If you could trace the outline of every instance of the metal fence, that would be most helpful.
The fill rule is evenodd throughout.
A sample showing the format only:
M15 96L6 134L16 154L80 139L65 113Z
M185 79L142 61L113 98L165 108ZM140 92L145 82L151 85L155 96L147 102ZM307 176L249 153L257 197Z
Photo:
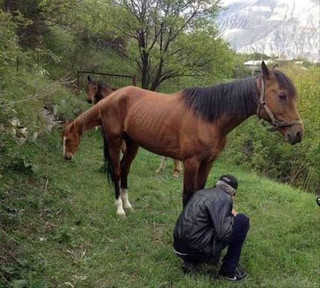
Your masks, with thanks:
M137 82L136 75L128 75L107 73L101 72L90 71L86 71L79 70L77 73L77 80L76 85L79 90L86 89L88 81L87 76L90 76L92 79L101 81L106 84L114 88L119 88L131 85L137 86ZM198 75L184 75L182 76L166 80L155 90L158 92L166 93L170 94L189 87L196 86L196 87L209 85L211 83L206 83L205 75L200 76Z
M134 75L128 75L116 74L99 72L91 71L77 71L77 83L76 83L79 90L86 88L88 82L87 78L89 75L92 79L101 81L106 84L114 88L120 88L125 86L132 85L136 86L136 76Z

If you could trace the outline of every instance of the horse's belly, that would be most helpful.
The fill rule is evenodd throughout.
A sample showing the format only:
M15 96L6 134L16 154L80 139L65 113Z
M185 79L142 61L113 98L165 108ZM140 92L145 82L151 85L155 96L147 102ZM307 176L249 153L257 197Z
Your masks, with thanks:
M142 131L138 130L140 131L130 130L127 131L128 135L140 146L152 152L157 154L171 157L175 157L179 152L179 141L177 133L174 133L174 131L166 131L166 134L161 133L161 131L151 130L146 129Z
M158 117L157 113L154 113L153 117L147 117L135 119L134 121L128 121L124 131L130 136L130 138L142 147L154 153L171 157L175 157L179 152L179 129L175 120L168 117L164 118L165 117Z

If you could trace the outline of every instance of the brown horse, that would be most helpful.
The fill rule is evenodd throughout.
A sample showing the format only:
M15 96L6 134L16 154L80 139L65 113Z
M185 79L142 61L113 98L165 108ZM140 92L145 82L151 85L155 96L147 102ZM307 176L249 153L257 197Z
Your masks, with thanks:
M194 192L205 187L206 180L214 162L225 146L227 134L249 117L256 114L273 125L285 138L291 145L302 141L304 133L304 128L296 107L296 90L290 79L283 73L278 70L270 69L262 62L262 74L258 77L254 77L204 88L189 88L178 92L170 96L130 86L118 90L82 114L66 127L63 136L64 150L63 154L66 159L71 159L80 142L80 138L84 131L101 124L106 141L105 157L108 162L108 175L114 184L116 195L117 215L125 215L124 208L130 208L127 191L127 178L131 164L135 157L140 146L156 154L167 156L183 161L184 167L183 206L187 203ZM127 150L120 162L120 147L122 139L126 142Z
M87 100L89 104L93 102L95 104L112 93L113 92L117 90L117 89L110 86L101 82L102 81L97 81L88 76L88 77ZM174 165L173 177L179 177L182 170L182 166L180 161L178 160L173 159ZM163 171L165 167L165 164L167 157L163 157L161 161L160 165L156 173L159 173ZM126 147L125 149L125 144L123 141L121 148L121 149L124 154Z
M87 77L88 81L87 94L87 99L88 103L92 103L96 104L97 103L101 100L109 95L113 92L117 90L117 89L110 86L99 81L93 79L89 76Z

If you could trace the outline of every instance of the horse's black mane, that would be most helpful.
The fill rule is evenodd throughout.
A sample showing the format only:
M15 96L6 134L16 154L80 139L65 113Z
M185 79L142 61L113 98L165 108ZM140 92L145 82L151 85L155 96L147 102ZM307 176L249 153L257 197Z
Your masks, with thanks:
M186 107L190 109L191 108L201 117L205 120L212 122L217 119L219 119L223 114L234 115L238 115L239 117L247 117L252 114L257 109L258 93L256 86L256 78L254 77L228 83L224 83L208 87L200 88L190 88L184 89L182 93L184 98Z
M198 88L190 88L184 89L182 93L186 107L195 111L197 115L207 121L212 122L219 118L224 114L241 118L247 117L255 113L258 103L260 95L256 87L256 76L232 82L220 84L208 87ZM278 70L272 70L272 71L278 82L280 87L286 90L289 99L295 99L297 94L296 90L292 82L285 74Z

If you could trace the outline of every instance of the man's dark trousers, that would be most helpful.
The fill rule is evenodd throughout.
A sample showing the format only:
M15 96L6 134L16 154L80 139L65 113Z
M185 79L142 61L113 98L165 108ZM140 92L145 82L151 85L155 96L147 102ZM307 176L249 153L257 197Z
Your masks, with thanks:
M243 214L238 214L234 219L234 225L232 234L230 242L224 247L228 246L227 252L223 259L223 263L220 270L227 274L229 273L233 273L237 267L239 262L240 257L242 248L244 242L249 229L249 218Z

